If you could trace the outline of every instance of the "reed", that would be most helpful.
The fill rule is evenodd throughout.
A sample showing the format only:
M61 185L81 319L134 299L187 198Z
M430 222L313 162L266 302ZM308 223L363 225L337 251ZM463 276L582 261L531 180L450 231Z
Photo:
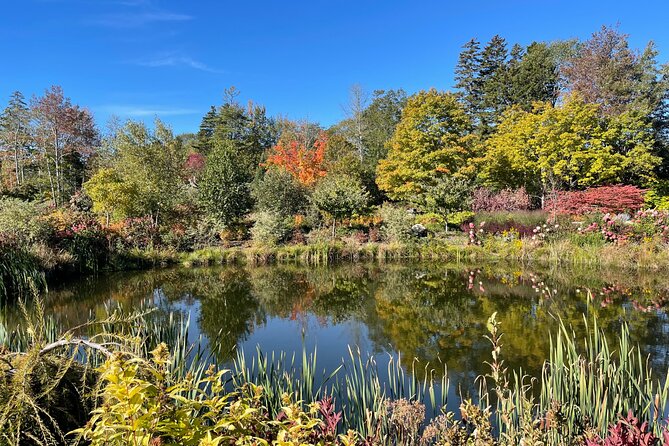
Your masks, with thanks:
M420 402L431 408L433 415L437 415L446 407L449 384L447 369L440 380L434 379L435 371L428 363L424 367L424 379L420 379L414 363L408 374L401 365L401 358L399 354L389 356L385 371L372 356L365 357L358 349L349 348L349 356L342 359L342 364L329 373L323 370L319 373L317 365L317 349L310 353L304 347L300 356L293 354L289 356L284 352L274 352L264 353L257 347L255 354L248 357L241 350L233 362L231 380L233 388L239 388L248 382L262 387L265 391L263 397L265 405L272 416L278 416L282 406L282 395L287 393L306 403L321 400L326 397L333 397L342 416L343 425L366 436L374 435L380 427L382 432L386 429L384 417L386 401L401 399Z
M594 318L590 329L586 318L586 336L582 339L562 324L560 330L555 337L551 337L551 352L541 377L540 411L548 412L555 401L560 403L560 411L566 422L567 431L571 436L588 424L604 437L607 427L615 423L621 415L631 411L638 417L650 422L659 436L662 426L660 422L667 413L669 398L669 377L655 380L648 359L631 343L628 324L622 323L616 346L611 346Z
M549 356L546 360L540 377L529 376L522 370L508 371L504 365L501 327L493 315L488 321L491 361L487 363L488 373L480 377L478 394L473 396L484 414L493 418L500 444L534 444L529 440L552 444L574 444L588 435L605 436L608 429L630 410L659 436L666 431L664 420L669 408L669 377L656 380L648 360L632 342L628 326L622 323L615 343L611 344L595 320L585 320L585 331L579 334L562 322L558 331L551 336ZM447 410L450 385L447 368L438 377L434 367L413 362L408 366L402 366L400 354L392 354L379 365L377 357L363 355L358 349L350 348L348 355L335 370L327 371L318 369L318 350L309 352L303 343L302 353L264 352L258 347L250 356L240 350L230 367L228 387L233 391L250 383L263 387L262 402L272 417L278 417L285 404L284 394L289 394L306 406L332 396L342 417L341 430L353 429L365 438L392 438L397 432L390 419L388 402L402 400L423 405L433 417ZM69 330L60 336L57 324L44 316L39 301L35 313L25 312L26 323L11 332L0 320L0 342L13 352L33 352L54 341L78 338L116 348L144 358L149 357L153 348L162 342L171 344L170 372L178 377L202 378L215 357L215 351L203 348L204 339L189 344L190 317L179 313L162 314L147 308L135 313L124 313L120 307L108 307L106 317ZM73 358L89 369L105 359L96 352L65 344L60 354L69 371ZM209 339L209 345L216 345L216 339Z
M46 288L45 276L42 266L37 258L25 250L13 243L7 243L0 241L0 306L23 296L32 295Z

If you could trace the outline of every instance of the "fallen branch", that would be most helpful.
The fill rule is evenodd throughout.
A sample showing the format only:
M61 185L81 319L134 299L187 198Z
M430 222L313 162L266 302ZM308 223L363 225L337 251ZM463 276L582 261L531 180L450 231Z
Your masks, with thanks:
M47 345L40 350L39 355L41 356L46 354L58 348L68 346L85 346L94 350L98 351L107 357L109 357L113 354L102 344L91 342L84 339L73 339L69 340L65 339L62 339Z

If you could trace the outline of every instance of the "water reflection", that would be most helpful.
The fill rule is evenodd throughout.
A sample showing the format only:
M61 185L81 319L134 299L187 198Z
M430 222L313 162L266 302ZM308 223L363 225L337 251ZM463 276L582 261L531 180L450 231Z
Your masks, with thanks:
M405 367L414 362L447 363L453 378L469 381L484 371L490 353L485 335L485 323L490 313L497 312L504 332L503 355L508 366L537 374L549 348L549 334L557 328L559 318L577 328L584 326L583 315L597 317L599 323L613 338L623 321L629 322L632 336L650 357L657 372L666 370L669 363L667 344L669 328L665 307L669 297L669 284L660 275L604 270L534 270L498 265L476 268L418 264L412 265L376 265L357 264L325 268L307 268L289 265L253 268L233 267L198 269L175 269L107 275L52 287L47 300L47 310L65 324L79 324L91 313L102 314L104 306L117 303L129 309L147 301L163 310L189 312L199 334L217 342L220 362L228 361L235 353L235 348L298 351L319 347L320 367L334 369L346 355L349 344L358 346L363 352L376 355L399 350Z

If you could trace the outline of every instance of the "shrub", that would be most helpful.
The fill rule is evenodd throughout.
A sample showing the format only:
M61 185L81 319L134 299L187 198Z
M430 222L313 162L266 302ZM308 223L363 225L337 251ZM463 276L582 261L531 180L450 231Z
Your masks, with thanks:
M669 241L669 212L654 210L648 210L644 211L639 211L631 217L624 214L617 215L605 214L604 215L598 214L586 220L578 229L578 233L584 235L589 235L595 233L600 233L605 241L617 243L623 243L629 240L640 242L653 239L656 239L664 242Z
M191 249L200 249L220 243L220 238L219 236L225 228L223 224L217 220L204 215L202 215L194 224L187 227L185 236L189 241L191 245Z
M307 188L300 183L287 171L274 167L268 169L264 176L255 186L253 190L253 194L256 204L258 210L270 212L284 216L290 216L300 213L305 207L307 200Z
M176 439L180 445L211 445L240 443L249 444L309 444L313 438L324 438L325 423L319 417L322 408L318 403L310 404L305 412L301 403L293 401L287 394L282 397L281 417L273 421L262 403L263 387L249 384L233 393L226 392L225 385L228 371L217 371L212 365L200 379L174 379L170 366L171 360L167 346L163 344L154 349L152 360L128 359L119 354L112 356L98 369L102 385L100 398L106 403L96 410L88 424L76 432L92 445L116 445L141 444L149 445L170 444Z
M441 231L445 228L446 221L443 216L435 213L427 213L415 216L415 222L424 226L430 231L435 232Z
M546 223L547 216L544 212L538 211L519 211L515 212L482 212L475 215L474 222L478 228L484 222L485 232L492 234L498 234L514 230L521 236L530 236L534 235L534 229ZM463 225L463 229L465 232L469 228Z
M498 192L492 190L487 188L479 188L473 191L472 210L476 212L487 211L485 212L504 211L520 211L529 210L531 206L530 198L525 189L522 187L518 189L504 189Z
M613 426L609 428L608 435L603 439L597 436L591 439L586 439L586 446L648 446L661 445L665 446L669 445L669 432L663 427L662 432L663 440L655 436L650 427L648 421L642 421L635 417L630 409L626 418L621 419Z
M252 239L255 244L267 246L274 246L287 239L293 229L291 219L282 216L276 213L266 212L260 212L255 215L256 219L255 223L251 230Z
M130 249L134 248L139 249L146 249L155 246L158 242L158 232L157 228L153 223L151 217L140 217L138 218L129 218L122 221L121 224L116 226L117 232L122 239L123 244L125 248Z
M389 203L385 203L379 208L378 213L382 220L381 230L384 240L392 242L404 242L409 241L412 237L411 228L415 222L415 218L414 214L403 208Z
M52 231L50 242L54 248L64 251L72 257L75 267L81 271L97 271L100 266L105 264L105 260L109 253L109 242L110 232L103 230L99 222L90 214L72 211L60 208L54 211L46 217Z
M645 197L645 203L646 207L659 210L669 210L669 182L667 181L660 182L648 191Z
M40 218L42 211L42 206L34 202L28 202L14 198L0 198L0 233L5 234L18 242L25 243L32 243L45 238L48 232L48 227L45 221Z
M594 212L609 213L613 213L634 212L642 208L644 204L646 191L635 186L627 185L617 185L592 188L581 191L558 192L555 196L547 200L545 207L546 211L556 214L581 215Z
M476 213L469 211L462 211L449 214L447 218L448 224L454 226L459 227L466 223L473 221Z

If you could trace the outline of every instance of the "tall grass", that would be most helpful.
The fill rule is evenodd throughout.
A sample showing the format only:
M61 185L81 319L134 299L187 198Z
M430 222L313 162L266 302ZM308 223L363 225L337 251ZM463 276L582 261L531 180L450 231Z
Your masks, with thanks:
M573 435L588 424L599 431L600 436L605 436L607 427L614 423L620 416L631 410L636 416L652 423L659 436L660 421L665 417L669 398L669 376L655 380L648 359L632 344L627 324L622 324L616 346L610 346L605 335L593 319L591 330L586 319L586 336L580 339L562 323L557 336L551 338L550 356L542 373L539 406L546 413L555 402L559 402L561 415L565 420L568 434Z
M0 241L0 305L21 296L31 295L42 289L46 286L45 277L42 266L37 258L22 248L12 243L7 243Z
M479 372L489 369L487 374L481 375L479 393L473 396L485 413L490 406L500 436L514 444L535 434L548 440L548 444L569 444L587 434L605 435L608 428L630 410L660 435L669 405L669 377L655 379L648 360L632 342L627 324L622 323L615 346L611 344L595 320L586 324L585 332L579 335L563 323L551 338L549 356L546 360L540 377L530 377L521 370L507 371L504 365L501 328L493 316L488 322L492 359ZM236 389L250 382L264 387L263 402L272 416L278 416L282 406L282 394L287 393L307 404L333 396L342 417L342 428L355 430L364 436L383 436L388 424L387 402L402 399L423 403L435 415L446 410L450 386L447 369L439 379L432 366L424 365L418 371L416 361L408 368L401 366L400 354L390 355L387 364L380 366L374 356L365 357L358 349L349 348L349 354L335 370L319 371L317 351L309 352L303 347L301 354L265 353L259 348L249 357L241 350L231 365L230 386ZM78 336L131 351L138 356L148 357L153 346L165 341L172 346L172 372L179 376L202 377L215 356L205 348L202 338L192 345L188 341L190 319L179 313L160 314L149 310L127 315L118 308L107 308L107 318L65 332L59 339L71 339ZM37 338L39 348L56 337L57 328L52 320L36 314L22 329L10 333L0 322L0 342L15 352L34 349ZM77 356L79 361L92 366L104 359L90 353ZM74 351L70 348L63 352L67 362ZM210 339L210 345L215 345L217 339Z
M317 401L327 397L333 397L342 413L344 425L366 436L374 434L378 426L382 425L386 401L401 399L420 402L431 408L434 416L446 407L449 385L448 374L446 368L440 380L434 379L435 371L428 363L424 367L424 379L419 379L415 361L409 373L401 366L401 358L399 354L389 356L385 370L379 366L373 356L365 357L358 349L349 348L349 356L342 359L342 364L333 371L319 371L317 367L317 350L309 354L304 347L299 359L294 352L290 357L284 352L264 354L258 347L254 356L247 357L243 351L239 351L232 368L232 381L234 388L250 382L265 388L264 402L273 416L278 416L282 406L282 394L288 393L305 402Z

